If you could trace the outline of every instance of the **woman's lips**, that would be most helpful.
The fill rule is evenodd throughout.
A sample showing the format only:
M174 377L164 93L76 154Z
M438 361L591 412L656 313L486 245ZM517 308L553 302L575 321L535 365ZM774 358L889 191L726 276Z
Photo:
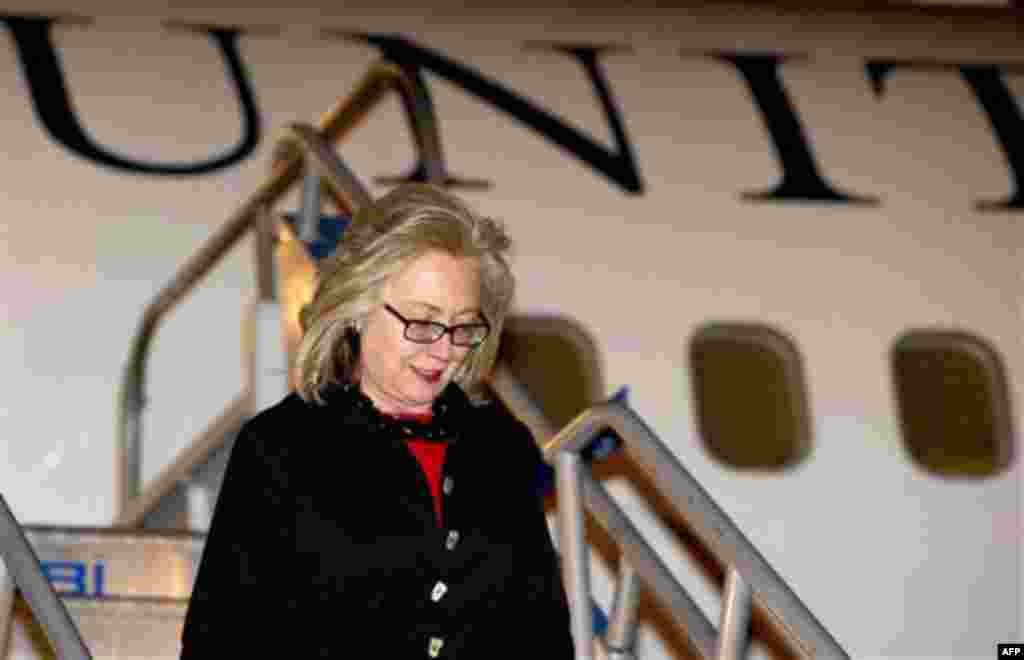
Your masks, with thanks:
M413 371L422 378L428 382L433 383L439 382L443 373L443 370L439 371L426 371L414 368L413 367Z

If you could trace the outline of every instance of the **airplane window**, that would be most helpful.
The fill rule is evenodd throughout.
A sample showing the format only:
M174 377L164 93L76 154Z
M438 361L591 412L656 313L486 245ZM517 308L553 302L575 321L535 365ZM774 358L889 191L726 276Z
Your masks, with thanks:
M526 388L537 404L556 428L561 428L586 408L606 397L599 352L595 341L577 322L565 317L529 316L511 316L506 318L498 357Z
M988 343L967 333L931 330L915 330L905 334L896 341L891 352L891 367L905 446L915 462L934 474L946 477L981 478L995 475L1010 465L1013 452L1008 390L1003 367L998 355Z
M713 323L698 330L690 344L691 375L701 438L708 452L721 463L739 469L766 471L778 471L795 466L807 457L812 445L805 382L800 356L793 342L786 336L768 326L757 324Z

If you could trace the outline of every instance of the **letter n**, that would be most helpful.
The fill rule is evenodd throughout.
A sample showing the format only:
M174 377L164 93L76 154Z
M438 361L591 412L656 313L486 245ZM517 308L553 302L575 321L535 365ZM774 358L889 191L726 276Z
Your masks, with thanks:
M642 194L643 185L620 114L614 102L606 80L598 64L598 55L609 47L573 47L548 44L553 50L574 57L588 74L603 109L617 147L614 151L600 145L580 131L516 93L465 65L455 62L437 51L426 48L402 37L360 33L345 33L345 37L369 43L379 48L385 58L401 67L418 87L421 98L429 98L419 70L427 70L460 87L467 92L511 116L603 175L629 193ZM422 163L413 171L421 175L425 169Z

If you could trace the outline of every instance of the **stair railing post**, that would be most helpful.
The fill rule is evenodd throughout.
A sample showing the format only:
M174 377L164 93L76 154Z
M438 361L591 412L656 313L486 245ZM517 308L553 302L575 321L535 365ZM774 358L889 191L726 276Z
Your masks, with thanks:
M624 557L619 561L619 573L618 584L609 621L608 630L605 637L610 660L635 660L635 647L638 624L638 615L641 586L640 578L632 563Z
M298 235L301 240L311 243L317 239L319 234L319 223L321 207L321 179L314 164L307 159L304 165L306 171L303 179L301 208L298 225Z
M571 630L574 641L576 660L593 660L593 619L591 605L589 554L585 533L581 472L584 468L580 455L573 451L564 451L559 453L556 460L558 513L558 526L563 576L569 602L571 618Z
M251 382L252 386L252 410L259 411L276 404L289 391L289 368L281 306L278 298L275 253L278 219L267 211L256 229L257 296L252 315L253 333Z
M0 555L3 559L6 571L12 575L35 618L42 626L58 658L62 660L91 660L91 656L69 614L42 570L37 556L4 498L0 495Z
M8 569L5 561L0 561L0 658L8 658L11 631L13 626L15 599L15 584L13 576Z
M749 625L751 613L752 591L750 586L734 567L730 567L727 573L724 602L721 612L720 641L718 660L739 660L744 656L749 633Z

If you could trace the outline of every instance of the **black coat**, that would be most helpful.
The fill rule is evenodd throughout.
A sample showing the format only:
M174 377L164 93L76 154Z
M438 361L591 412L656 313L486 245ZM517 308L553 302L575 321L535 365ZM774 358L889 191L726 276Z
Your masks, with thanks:
M356 387L335 387L326 393L327 406L307 404L294 394L253 418L244 427L232 451L185 620L182 659L235 657L412 659L433 657L483 660L498 657L572 659L573 651L566 600L540 497L532 489L541 456L525 426L493 405L473 406L458 387L450 384L434 404L435 419L451 439L443 471L451 487L443 502L444 526L439 528L424 474L397 431L388 427Z

